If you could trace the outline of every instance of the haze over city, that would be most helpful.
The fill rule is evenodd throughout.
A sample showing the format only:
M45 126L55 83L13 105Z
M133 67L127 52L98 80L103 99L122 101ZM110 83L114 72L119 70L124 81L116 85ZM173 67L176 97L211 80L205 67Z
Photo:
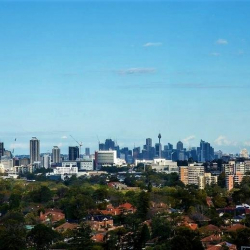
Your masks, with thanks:
M147 1L120 2L50 2L45 1L29 2L9 2L1 1L0 18L1 36L0 75L2 91L1 101L2 107L0 140L5 142L6 148L11 149L14 142L16 154L28 154L30 137L35 136L41 140L41 152L45 152L57 144L66 154L68 146L76 144L68 135L72 135L93 151L98 148L98 136L101 142L110 137L122 146L142 146L148 136L157 142L157 135L161 131L163 144L183 141L186 147L199 145L200 138L210 142L215 149L230 153L237 153L243 148L250 149L250 138L248 134L249 114L249 71L250 59L249 52L250 34L248 30L250 21L250 5L249 1L241 2L211 1L199 2Z

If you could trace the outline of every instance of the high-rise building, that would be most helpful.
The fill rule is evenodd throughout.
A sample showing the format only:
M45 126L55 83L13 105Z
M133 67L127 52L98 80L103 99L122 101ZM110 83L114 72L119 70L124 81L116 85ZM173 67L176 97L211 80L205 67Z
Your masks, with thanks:
M99 151L105 150L105 144L103 143L99 143Z
M89 156L90 154L90 148L85 148L85 155Z
M199 157L199 161L202 162L210 161L214 159L214 150L210 145L209 143L202 140L201 139L200 146L201 147L197 148L197 149Z
M101 169L102 166L111 166L115 165L117 161L117 157L116 152L115 150L111 150L107 151L99 151L95 152L95 156L96 168L97 170Z
M161 144L160 143L156 143L155 146L155 155L157 158L161 158L161 150L162 152Z
M4 151L5 151L4 147L4 143L2 142L0 142L0 159L2 155L3 157L4 155Z
M43 167L46 169L50 168L51 164L51 158L49 154L44 154L46 155L43 155L42 159Z
M140 147L135 147L133 150L133 156L134 160L137 159L141 158L140 157Z
M24 165L25 166L30 164L30 159L28 158L22 158L18 160L20 161L19 162L20 166Z
M152 139L151 138L147 138L146 141L146 150L149 151L150 151L150 150L152 146Z
M40 142L36 137L32 137L32 139L30 141L30 163L32 164L36 161L40 161Z
M78 157L79 159L79 147L77 146L70 146L69 149L69 158L70 162L72 159L73 161L77 159Z
M105 150L114 150L115 146L115 142L111 139L106 139L105 142Z
M52 150L52 162L55 163L60 163L61 162L60 153L60 148L58 146L54 146Z
M176 149L181 151L182 149L183 151L183 143L180 141L178 141L176 147Z

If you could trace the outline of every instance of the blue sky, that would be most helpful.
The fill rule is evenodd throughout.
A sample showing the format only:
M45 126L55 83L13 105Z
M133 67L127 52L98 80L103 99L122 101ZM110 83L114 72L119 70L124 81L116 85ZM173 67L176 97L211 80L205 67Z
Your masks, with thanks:
M158 131L161 131L163 144L170 142L174 144L179 140L183 140L187 146L197 146L200 139L208 141L217 149L222 149L226 152L237 152L244 147L250 150L250 136L249 132L250 116L250 33L249 29L250 17L250 2L207 1L181 2L172 1L152 2L133 1L89 2L84 1L68 2L55 1L11 2L0 1L0 48L1 120L0 140L4 141L7 149L12 149L14 138L18 138L15 145L17 154L28 153L29 140L33 135L40 139L42 152L51 151L52 145L59 145L66 154L68 146L76 143L69 137L70 133L92 151L97 148L98 136L101 142L108 138L116 139L120 146L140 146L145 143L145 138L152 137L156 143Z

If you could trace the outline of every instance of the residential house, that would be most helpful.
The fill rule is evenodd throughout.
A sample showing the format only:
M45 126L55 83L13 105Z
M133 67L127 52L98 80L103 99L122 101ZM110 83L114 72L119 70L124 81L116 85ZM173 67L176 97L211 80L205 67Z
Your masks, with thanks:
M40 215L40 220L44 223L48 222L53 223L54 223L63 219L65 219L65 215L62 210L58 209L50 208L51 209L46 209L44 213L41 210Z

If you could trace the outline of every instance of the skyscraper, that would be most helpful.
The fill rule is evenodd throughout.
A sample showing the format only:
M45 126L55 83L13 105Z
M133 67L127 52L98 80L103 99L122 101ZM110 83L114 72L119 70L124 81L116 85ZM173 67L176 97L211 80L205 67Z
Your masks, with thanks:
M4 143L2 142L0 142L0 159L2 155L3 157L5 149L4 148Z
M36 161L40 161L40 142L36 137L32 137L32 139L30 141L30 163L32 164Z
M151 149L152 145L152 139L151 138L147 138L146 141L146 150L149 151Z
M71 161L75 161L78 157L79 159L79 147L77 146L70 146L69 149L69 160Z
M178 141L176 147L177 150L183 150L183 143L180 141Z
M43 167L46 169L50 168L51 164L51 159L50 155L46 154L44 155L43 155L42 159Z
M61 162L60 153L60 148L58 146L54 146L52 150L52 162L55 163L60 163Z
M105 150L114 150L115 146L115 142L111 139L106 139L105 142Z
M200 147L196 149L199 153L199 161L202 162L210 161L214 159L214 151L213 147L210 146L210 143L206 142L202 140L200 142Z
M85 155L89 156L90 154L90 148L85 148Z

